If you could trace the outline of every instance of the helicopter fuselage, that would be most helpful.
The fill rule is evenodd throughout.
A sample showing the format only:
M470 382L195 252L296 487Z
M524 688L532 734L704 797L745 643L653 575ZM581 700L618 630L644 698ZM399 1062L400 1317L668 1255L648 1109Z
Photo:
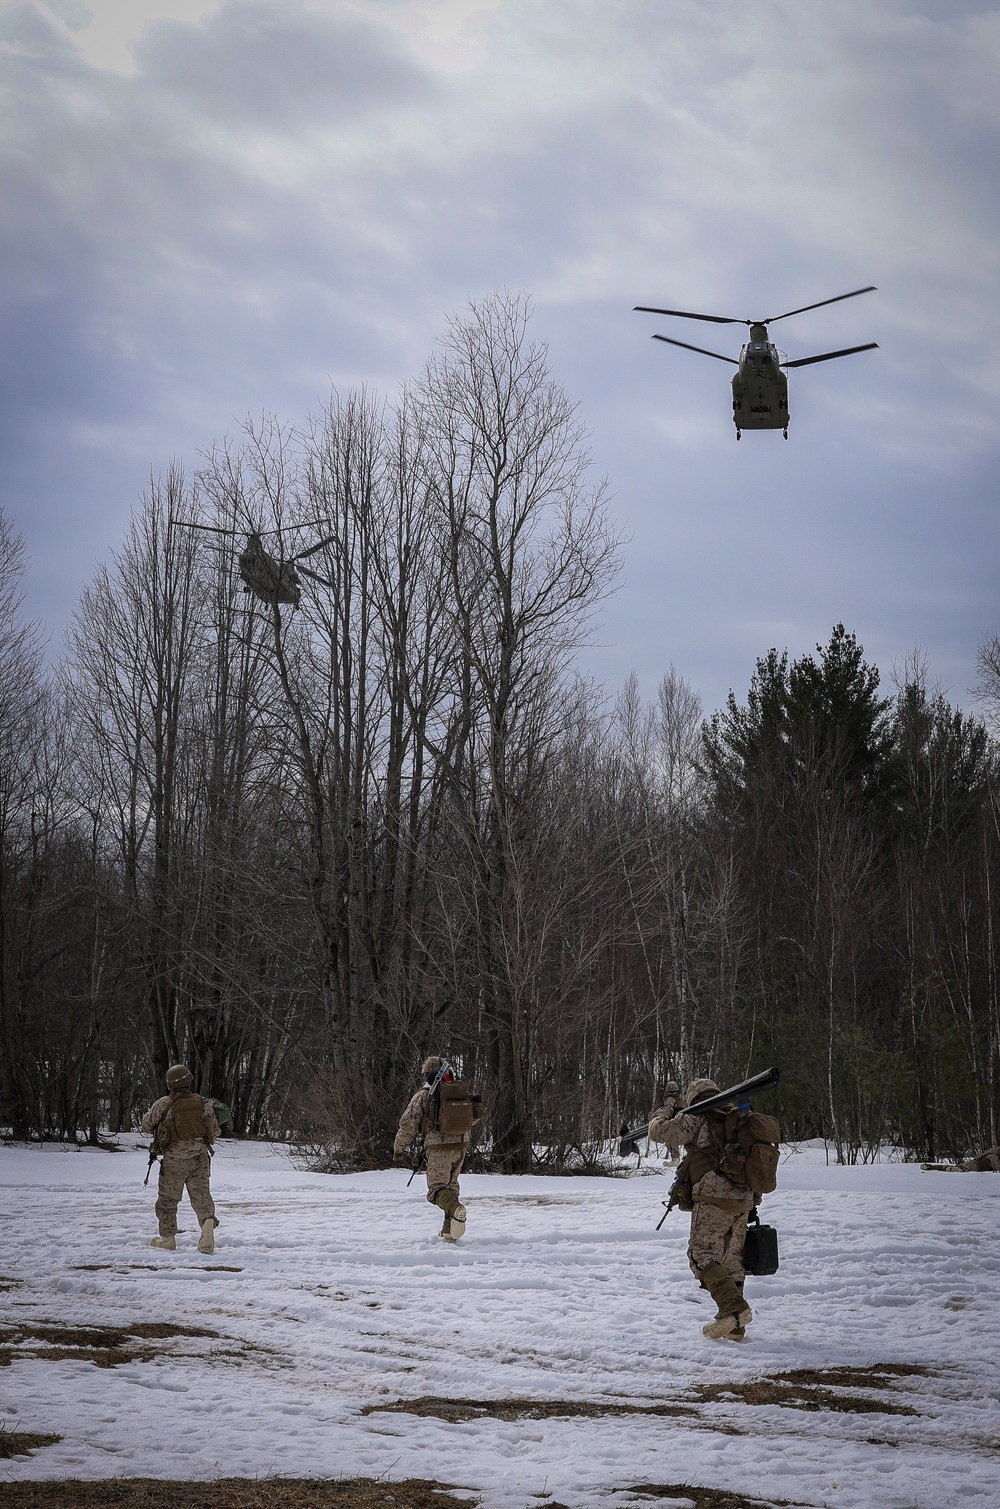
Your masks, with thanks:
M733 417L738 437L742 429L787 429L789 416L787 394L787 377L781 366L781 355L774 344L768 340L766 326L752 326L749 341L742 348L737 372L732 378L733 400Z

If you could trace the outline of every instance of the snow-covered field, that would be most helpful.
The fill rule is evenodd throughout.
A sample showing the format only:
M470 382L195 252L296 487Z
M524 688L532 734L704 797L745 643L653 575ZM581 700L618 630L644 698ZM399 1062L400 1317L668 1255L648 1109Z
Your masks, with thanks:
M667 1179L465 1178L470 1225L462 1244L437 1241L438 1214L403 1170L340 1177L301 1172L278 1146L223 1141L212 1179L221 1221L215 1256L198 1255L195 1218L184 1202L177 1253L152 1250L154 1183L142 1188L145 1154L137 1138L120 1154L55 1147L0 1147L0 1275L0 1320L8 1345L25 1325L110 1326L174 1323L219 1334L141 1342L148 1356L105 1368L78 1357L17 1359L0 1369L0 1416L7 1430L61 1434L62 1442L0 1464L0 1481L64 1477L375 1476L434 1479L479 1492L487 1509L523 1509L555 1500L573 1509L634 1504L633 1485L690 1482L808 1506L920 1509L999 1503L1000 1175L927 1174L912 1166L827 1167L821 1146L788 1153L762 1216L780 1229L782 1271L747 1283L756 1318L744 1344L706 1342L700 1332L714 1307L696 1288L683 1259L687 1219L676 1211L656 1234ZM790 1370L864 1367L880 1363L915 1364L927 1370L834 1389L836 1397L909 1406L910 1414L707 1398L699 1387L779 1378ZM534 1400L620 1406L609 1416L502 1419L488 1413L458 1422L378 1407L428 1396L461 1401ZM629 1413L648 1404L678 1406L674 1416ZM46 1350L37 1333L19 1346Z

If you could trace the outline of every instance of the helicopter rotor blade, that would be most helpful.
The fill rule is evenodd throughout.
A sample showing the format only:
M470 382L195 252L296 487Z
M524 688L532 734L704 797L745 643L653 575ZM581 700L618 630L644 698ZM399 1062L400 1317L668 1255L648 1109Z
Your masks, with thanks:
M749 321L726 317L714 316L703 314L644 306L633 306L633 312L650 312L677 317L689 318L702 321L724 324L734 323L741 324L749 324Z
M298 529L313 527L329 526L329 519L318 520L294 521L277 528L268 530L258 529L252 531L261 539L272 536L286 534ZM251 531L241 531L245 533Z
M295 555L290 558L293 561L299 561L317 552L336 537L332 535L319 541L318 543Z
M332 583L315 572L310 569L300 565L297 569L300 573L318 582L329 589L334 590Z
M173 518L168 518L168 525L196 529L228 535L232 535L240 532L234 529L215 526L210 526L205 524Z
M796 309L760 322L766 325L791 316L860 295L872 291L877 291L874 284L843 295L837 296L806 306Z
M709 350L672 339L655 333L651 338L671 344L692 351L707 355L716 359L738 366L739 362L735 359L724 356Z
M780 363L787 368L798 368L868 350L878 348L878 343L873 342L863 345L822 354L802 359Z

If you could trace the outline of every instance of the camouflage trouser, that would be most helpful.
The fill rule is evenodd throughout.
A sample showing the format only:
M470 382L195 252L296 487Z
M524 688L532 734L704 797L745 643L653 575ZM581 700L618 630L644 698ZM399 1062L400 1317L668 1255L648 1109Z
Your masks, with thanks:
M687 1254L692 1272L700 1279L704 1269L713 1263L719 1263L739 1282L745 1277L742 1260L749 1210L727 1211L709 1203L697 1202L692 1213L690 1233Z
M427 1198L430 1203L435 1203L435 1197L440 1190L448 1188L459 1194L459 1178L466 1151L466 1143L429 1146L425 1147L426 1163Z
M209 1217L215 1218L215 1207L210 1188L210 1157L207 1147L199 1147L189 1152L166 1152L163 1156L159 1175L156 1207L160 1236L171 1236L177 1233L177 1207L186 1185L190 1201L200 1226Z

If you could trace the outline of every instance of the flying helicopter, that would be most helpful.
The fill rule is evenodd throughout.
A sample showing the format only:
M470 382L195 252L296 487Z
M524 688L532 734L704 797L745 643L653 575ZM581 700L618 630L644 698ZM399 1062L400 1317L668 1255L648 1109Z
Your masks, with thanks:
M284 559L272 555L263 548L262 539L265 533L276 534L280 531L247 531L245 547L238 556L238 570L244 589L268 606L283 604L299 607L301 599L300 572L325 586L331 585L326 579L299 563L322 548L334 537L327 537L304 550ZM172 519L170 523L185 527L225 535L234 536L241 532L234 529L181 520Z
M786 370L806 366L876 348L876 342L789 361L769 339L768 326L778 320L876 290L873 285L784 313L766 320L747 320L644 306L634 306L635 312L648 312L721 324L746 324L749 328L749 341L743 345L739 360L655 333L652 338L735 365L739 369L732 379L733 399L733 417L738 441L743 429L781 429L787 441L789 417Z

